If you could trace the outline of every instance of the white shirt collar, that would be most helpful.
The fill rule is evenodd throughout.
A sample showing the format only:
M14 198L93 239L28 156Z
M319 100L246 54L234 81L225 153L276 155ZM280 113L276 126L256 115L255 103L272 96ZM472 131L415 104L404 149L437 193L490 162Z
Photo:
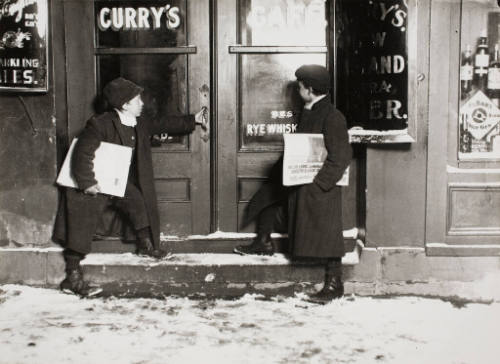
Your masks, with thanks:
M131 115L128 113L123 112L117 109L115 109L119 116L121 123L122 124L126 126L133 127L134 127L137 125L137 121L135 116Z
M319 102L321 100L328 95L326 95L325 93L325 95L321 95L316 98L316 99L311 101L311 102L304 105L304 108L308 110L311 110L315 103Z

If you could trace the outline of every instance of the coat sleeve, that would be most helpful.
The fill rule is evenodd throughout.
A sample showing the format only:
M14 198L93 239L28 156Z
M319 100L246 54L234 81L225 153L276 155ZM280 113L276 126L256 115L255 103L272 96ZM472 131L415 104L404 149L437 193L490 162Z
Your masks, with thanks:
M341 177L348 166L352 156L352 151L350 146L345 117L339 111L335 110L329 114L325 123L323 132L324 136L325 146L327 150L327 156L323 165L316 176L314 181L322 190L327 191L333 188Z
M149 122L149 134L151 135L164 133L182 135L191 133L195 128L195 120L194 115L186 115L184 116L167 116L159 117L154 119Z
M99 146L101 141L104 140L104 134L98 126L98 121L94 118L87 122L87 125L79 136L72 157L72 173L76 181L79 188L83 190L97 183L93 169L93 162L96 150Z

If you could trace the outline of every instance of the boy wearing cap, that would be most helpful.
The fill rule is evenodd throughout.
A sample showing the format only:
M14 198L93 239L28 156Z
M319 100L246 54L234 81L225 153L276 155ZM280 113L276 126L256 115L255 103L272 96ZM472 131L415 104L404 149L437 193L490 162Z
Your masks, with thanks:
M283 176L275 172L273 182L269 183L259 190L249 203L247 220L257 217L257 237L251 245L235 247L235 252L241 254L272 254L274 250L270 236L272 230L280 215L280 205L286 205L288 220L288 234L291 254L295 259L312 261L325 266L325 274L324 285L321 291L310 297L313 302L323 303L342 296L343 292L341 258L345 254L343 237L341 187L336 185L350 162L352 155L345 118L332 104L328 93L330 88L330 75L325 67L318 65L304 65L297 69L295 74L299 88L299 92L304 104L297 129L297 133L323 133L327 155L326 160L311 184L297 186L285 189L281 185ZM281 159L275 167L275 171L281 167Z
M91 242L103 210L110 204L125 215L133 228L136 236L137 254L153 257L159 259L167 254L159 249L160 233L150 145L150 135L163 133L184 134L192 132L197 124L203 124L203 109L195 115L188 115L184 117L172 117L156 121L141 118L143 103L141 96L142 88L130 81L120 77L107 84L103 90L103 94L112 111L106 112L90 119L79 137L73 153L72 171L79 189L65 188L65 198L58 212L54 236L56 240L61 241L65 247L63 254L66 262L66 277L61 284L61 289L85 296L98 293L98 289L92 288L84 281L80 262L91 249ZM106 142L132 147L132 158L124 198L118 198L99 194L100 189L93 172L93 161L95 153L101 142Z

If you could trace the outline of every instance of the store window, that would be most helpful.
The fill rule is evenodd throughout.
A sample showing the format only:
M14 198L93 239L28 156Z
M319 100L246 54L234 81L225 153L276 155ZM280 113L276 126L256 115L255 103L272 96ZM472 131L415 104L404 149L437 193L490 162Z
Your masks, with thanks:
M416 76L411 70L416 68L411 65L416 63L416 0L337 0L335 9L337 82L337 106L346 116L353 141L370 143L411 142L416 139L416 97L415 90Z
M459 160L500 160L500 19L500 7L497 0L485 0L481 1L469 0L462 0L460 46L461 53L460 74L460 110L458 124L459 133L458 154Z

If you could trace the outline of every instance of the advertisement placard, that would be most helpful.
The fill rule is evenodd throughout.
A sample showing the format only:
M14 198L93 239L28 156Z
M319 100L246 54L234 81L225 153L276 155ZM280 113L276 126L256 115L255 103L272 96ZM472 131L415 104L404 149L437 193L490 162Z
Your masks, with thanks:
M21 92L47 92L48 86L48 50L47 46L48 36L48 9L47 0L0 0L0 91Z

